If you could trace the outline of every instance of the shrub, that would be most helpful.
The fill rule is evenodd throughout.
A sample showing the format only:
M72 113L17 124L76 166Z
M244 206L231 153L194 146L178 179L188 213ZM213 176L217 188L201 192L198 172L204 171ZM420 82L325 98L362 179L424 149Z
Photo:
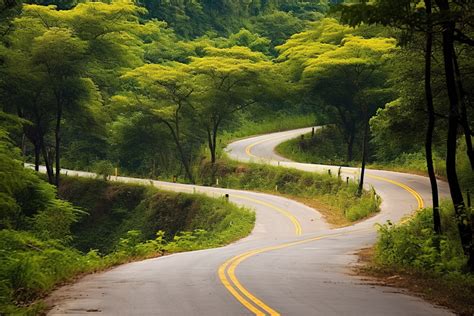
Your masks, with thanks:
M432 209L424 209L419 212L411 219L404 224L394 225L390 222L379 227L379 237L376 246L376 262L381 265L395 267L403 269L412 269L422 272L442 273L451 272L462 272L468 259L463 254L455 222L454 212L452 207L444 203L441 209L443 229L443 234L438 238L433 231Z
M92 169L92 171L96 173L98 177L102 177L104 180L108 180L109 177L114 174L114 166L110 161L102 160L101 161L97 161L93 164Z

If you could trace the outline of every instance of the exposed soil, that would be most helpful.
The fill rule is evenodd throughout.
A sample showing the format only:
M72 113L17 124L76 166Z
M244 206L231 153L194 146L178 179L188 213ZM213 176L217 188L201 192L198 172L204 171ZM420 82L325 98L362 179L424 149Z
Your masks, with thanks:
M458 315L466 316L470 316L474 315L474 290L447 280L431 275L427 275L377 266L374 262L374 248L365 248L356 253L359 257L357 265L353 268L352 272L359 277L362 276L364 282L371 283L375 285L404 289L410 293L434 304L448 308Z

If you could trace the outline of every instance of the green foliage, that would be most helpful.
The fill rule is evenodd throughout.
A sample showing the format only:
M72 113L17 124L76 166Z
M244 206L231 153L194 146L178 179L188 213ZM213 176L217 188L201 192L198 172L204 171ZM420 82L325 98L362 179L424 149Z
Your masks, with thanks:
M40 303L30 305L49 292L57 285L83 273L89 273L134 260L154 257L166 253L194 250L221 246L246 236L251 232L255 219L255 213L224 201L197 195L166 193L144 187L125 184L111 183L93 179L71 179L67 178L60 190L61 195L70 194L71 199L80 200L88 214L73 225L73 237L69 229L70 224L77 219L69 203L58 200L48 210L38 213L32 220L33 226L30 232L5 229L0 230L0 311L7 314L24 313L39 313L43 307ZM84 253L68 245L72 236L74 244L83 245Z
M249 233L252 227L253 217L252 213L231 204L197 195L179 194L158 191L154 189L136 185L113 183L90 179L65 178L59 192L61 197L74 203L86 211L88 215L81 218L72 228L75 236L73 243L79 250L86 251L97 249L102 253L111 253L120 243L120 239L130 230L140 231L134 242L154 239L157 231L166 231L166 238L170 240L181 231L193 231L197 229L204 229L209 232L207 242L216 245L224 244L242 237Z
M411 269L422 272L429 272L441 275L452 273L463 273L467 260L463 253L455 221L453 207L446 203L441 208L443 233L438 239L433 230L432 209L425 209L419 212L404 224L394 225L390 223L380 226L379 231L379 239L376 246L376 262L381 265L396 267L402 269ZM437 244L439 244L439 252L437 249Z
M372 192L365 191L361 197L357 197L357 184L351 181L348 185L336 176L322 174L305 172L294 169L290 169L256 164L240 164L226 161L221 162L214 166L210 164L204 164L201 168L201 178L205 183L212 179L213 174L219 181L219 186L239 189L256 190L267 192L277 192L298 197L317 199L325 204L337 208L349 221L355 221L373 214L379 210L380 199Z
M276 151L283 156L295 161L318 164L337 165L341 166L354 165L357 163L349 163L346 161L344 141L340 131L335 126L329 125L315 131L314 138L311 133L302 135L298 138L281 143L276 147ZM361 153L360 139L356 139L355 142L356 146L354 150L354 158L356 161L360 161Z
M107 161L96 161L91 167L93 172L97 174L97 176L99 176L103 178L103 180L108 180L110 176L114 174L115 167L114 166L111 162Z

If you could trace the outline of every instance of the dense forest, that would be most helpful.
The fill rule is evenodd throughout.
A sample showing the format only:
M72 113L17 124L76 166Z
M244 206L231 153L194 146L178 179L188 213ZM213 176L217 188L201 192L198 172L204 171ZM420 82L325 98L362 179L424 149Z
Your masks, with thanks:
M275 123L266 131L279 130L280 121L294 119L296 127L304 127L310 116L312 125L326 125L326 134L336 135L337 149L317 162L344 165L408 166L415 160L430 175L433 192L434 231L442 234L435 175L446 177L449 183L463 251L467 259L461 264L464 270L474 270L473 228L466 190L474 188L474 153L472 147L474 116L472 94L474 90L473 9L471 1L426 0L378 1L270 0L166 0L113 1L40 0L32 1L0 0L0 230L28 230L32 224L38 237L47 240L66 236L79 211L71 204L58 199L55 188L61 185L61 168L93 171L106 175L113 174L116 167L120 174L194 183L208 183L214 179L203 179L201 169L226 163L223 148L232 135L248 136L245 131L248 126L270 121ZM32 163L37 171L44 165L48 184L33 172L22 167L23 162ZM54 221L62 222L55 232L45 229ZM313 148L315 144L309 141L298 144Z

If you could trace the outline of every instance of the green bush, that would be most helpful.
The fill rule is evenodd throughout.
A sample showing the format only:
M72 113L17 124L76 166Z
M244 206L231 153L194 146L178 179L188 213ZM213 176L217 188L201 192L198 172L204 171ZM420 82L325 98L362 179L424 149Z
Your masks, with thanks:
M93 163L92 168L91 168L93 172L97 174L98 177L102 177L104 180L108 180L110 176L114 174L114 166L110 161L102 160L101 161L97 161Z
M463 255L457 228L453 207L445 203L441 207L443 234L439 237L436 236L433 230L432 209L424 209L417 213L413 218L402 224L394 225L390 222L379 227L379 237L376 247L376 262L381 265L403 269L409 269L421 272L428 272L440 274L449 273L462 273L467 261L467 257Z

